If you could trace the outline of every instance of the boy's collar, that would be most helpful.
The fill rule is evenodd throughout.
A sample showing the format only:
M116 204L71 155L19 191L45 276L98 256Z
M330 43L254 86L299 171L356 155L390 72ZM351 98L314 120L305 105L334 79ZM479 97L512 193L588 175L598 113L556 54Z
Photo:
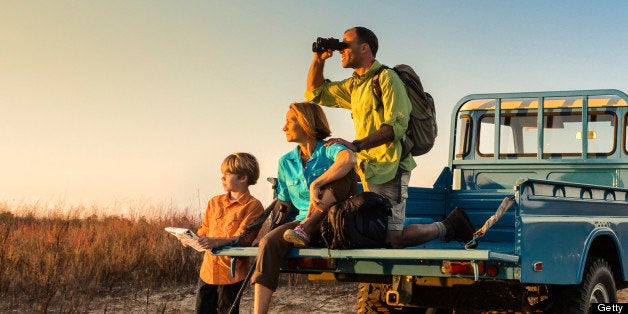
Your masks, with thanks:
M244 192L243 192L241 196L233 201L232 203L231 198L231 191L227 192L225 195L224 202L228 204L233 203L239 203L241 204L246 203L251 196L250 191L248 190Z

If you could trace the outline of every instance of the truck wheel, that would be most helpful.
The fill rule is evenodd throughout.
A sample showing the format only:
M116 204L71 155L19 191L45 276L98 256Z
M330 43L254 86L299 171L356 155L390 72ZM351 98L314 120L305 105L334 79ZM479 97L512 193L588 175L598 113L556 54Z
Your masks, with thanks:
M608 263L604 259L598 258L587 261L587 268L581 284L576 286L558 286L552 287L555 291L552 302L552 312L561 313L588 313L591 303L617 303L617 294L616 287L611 269Z

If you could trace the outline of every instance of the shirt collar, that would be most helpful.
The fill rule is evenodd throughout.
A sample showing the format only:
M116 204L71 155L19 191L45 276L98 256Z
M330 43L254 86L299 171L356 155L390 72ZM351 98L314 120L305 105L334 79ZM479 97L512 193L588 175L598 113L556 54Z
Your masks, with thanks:
M290 153L287 157L292 160L300 160L299 146L297 145ZM324 141L323 140L319 140L318 139L317 144L313 152L312 153L312 157L310 157L310 159L320 150L318 149L324 145Z
M379 61L375 60L371 67L369 69L365 74L361 76L359 75L354 71L352 77L356 79L370 79L376 71L382 66L380 62L379 64Z
M248 202L250 200L251 196L250 191L246 191L237 199L232 203L237 203L244 204ZM223 195L223 203L226 205L232 204L229 199L231 191Z

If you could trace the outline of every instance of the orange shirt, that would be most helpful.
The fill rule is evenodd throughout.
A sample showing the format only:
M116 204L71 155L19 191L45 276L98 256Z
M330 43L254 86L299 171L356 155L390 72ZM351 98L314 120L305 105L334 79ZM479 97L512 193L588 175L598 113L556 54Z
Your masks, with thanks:
M260 201L251 196L250 192L246 192L237 200L233 202L229 202L229 193L216 196L211 199L208 203L205 217L202 223L199 227L197 234L207 237L214 238L229 238L236 237L242 234L247 226L248 226L263 213L263 207ZM226 256L213 256L209 250L204 253L204 257L200 270L200 277L205 283L218 285L231 284L244 280L248 271L249 265L248 258L237 258L235 277L231 277L230 262L230 258ZM254 231L250 237L255 237L258 231Z

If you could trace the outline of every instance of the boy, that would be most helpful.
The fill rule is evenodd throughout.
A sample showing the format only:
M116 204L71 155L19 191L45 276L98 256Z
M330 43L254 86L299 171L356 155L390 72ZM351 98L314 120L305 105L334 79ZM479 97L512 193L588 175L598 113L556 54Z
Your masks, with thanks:
M259 177L259 166L255 157L247 153L234 153L225 158L221 167L223 188L226 193L212 198L208 203L204 220L198 230L199 242L206 250L200 270L200 278L197 292L196 305L197 313L228 313L231 306L246 276L249 266L248 259L239 259L236 265L235 277L231 277L230 260L228 256L212 256L210 249L228 244L235 240L256 219L262 215L263 209L262 204L258 200L251 196L248 187L256 183ZM248 247L257 235L256 230L239 241L239 245ZM236 312L239 312L239 303L236 307Z

